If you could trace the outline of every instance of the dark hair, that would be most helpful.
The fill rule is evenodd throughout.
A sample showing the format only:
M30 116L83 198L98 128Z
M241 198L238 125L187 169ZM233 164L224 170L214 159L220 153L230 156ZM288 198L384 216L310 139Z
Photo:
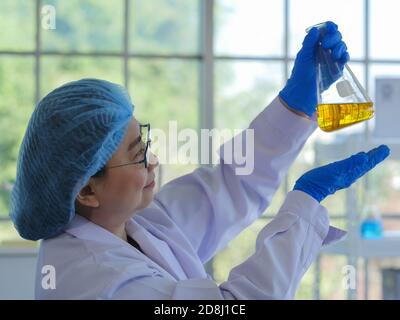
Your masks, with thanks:
M92 177L95 178L100 178L104 177L105 173L105 167L103 167L95 173Z

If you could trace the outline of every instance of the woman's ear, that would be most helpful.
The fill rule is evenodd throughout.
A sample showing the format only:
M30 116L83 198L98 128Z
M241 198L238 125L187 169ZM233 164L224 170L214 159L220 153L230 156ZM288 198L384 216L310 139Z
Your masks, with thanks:
M100 204L91 182L90 180L81 190L77 196L76 201L80 204L87 207L97 208Z

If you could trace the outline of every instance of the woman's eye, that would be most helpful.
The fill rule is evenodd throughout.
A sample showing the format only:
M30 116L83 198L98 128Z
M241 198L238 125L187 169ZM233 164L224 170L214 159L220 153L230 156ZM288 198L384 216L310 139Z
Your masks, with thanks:
M145 149L143 148L137 153L136 154L134 157L134 159L135 159L141 155L144 154Z

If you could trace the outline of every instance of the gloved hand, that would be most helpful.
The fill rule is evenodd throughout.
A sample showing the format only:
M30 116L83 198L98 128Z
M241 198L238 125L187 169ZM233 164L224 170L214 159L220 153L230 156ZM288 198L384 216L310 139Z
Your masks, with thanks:
M316 64L317 48L321 42L322 48L331 50L331 54L333 61L338 62L339 68L343 70L344 64L349 60L349 56L346 45L342 40L341 34L338 30L338 26L335 23L328 21L322 31L315 27L310 30L304 39L302 48L297 55L292 73L285 87L280 91L279 96L288 107L311 117L315 113L317 104L317 85L316 80L317 68Z
M382 145L366 153L362 152L358 153L344 160L335 162L312 170L306 173L299 178L295 184L294 189L302 191L310 195L320 203L327 195L333 194L337 191L348 187L358 179L386 158L390 154L390 150L386 145Z

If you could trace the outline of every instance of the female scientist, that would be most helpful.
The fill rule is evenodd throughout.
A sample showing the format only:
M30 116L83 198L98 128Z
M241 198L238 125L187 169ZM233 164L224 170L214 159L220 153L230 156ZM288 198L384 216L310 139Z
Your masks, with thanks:
M10 214L21 237L33 240L42 239L38 261L36 288L36 299L291 299L303 275L324 245L342 237L344 232L329 226L327 210L319 203L328 195L347 187L390 154L386 145L313 170L300 177L275 217L258 235L254 254L241 264L232 269L226 282L217 286L202 266L265 211L286 172L317 125L311 118L316 109L315 51L318 42L330 49L333 57L342 67L349 59L346 46L335 24L329 21L326 26L327 32L322 37L317 29L312 29L305 38L290 78L278 97L250 123L250 129L254 129L254 172L249 175L235 175L236 164L227 164L222 155L220 164L212 168L200 168L165 185L154 196L156 158L149 150L149 125L140 125L133 115L133 109L129 96L122 87L104 80L84 79L65 84L51 92L41 100L32 115L19 153L16 182L12 192Z

